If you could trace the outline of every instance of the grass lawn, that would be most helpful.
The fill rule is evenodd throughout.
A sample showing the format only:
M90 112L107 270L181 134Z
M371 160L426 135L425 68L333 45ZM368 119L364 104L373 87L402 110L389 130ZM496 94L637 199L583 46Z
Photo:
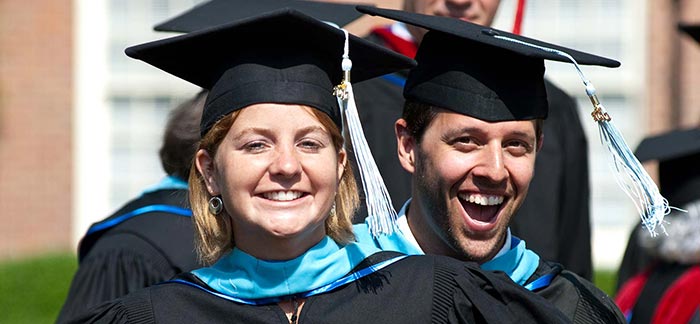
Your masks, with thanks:
M54 254L22 260L13 260L0 262L0 323L6 324L23 323L54 323L66 296L73 274L77 267L76 255L69 253L64 254ZM611 270L595 271L593 283L611 296L614 294L616 281L616 272Z
M20 260L0 261L0 323L8 324L13 323L54 323L66 296L73 274L77 268L76 256L71 253L54 254Z
M593 281L595 285L606 293L613 298L616 292L616 288L617 276L616 270L595 270Z

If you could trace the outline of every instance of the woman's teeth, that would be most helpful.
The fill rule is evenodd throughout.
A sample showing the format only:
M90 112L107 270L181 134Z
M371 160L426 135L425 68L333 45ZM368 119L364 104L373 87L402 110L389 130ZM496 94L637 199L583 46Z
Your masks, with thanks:
M288 201L296 199L302 196L302 193L298 191L276 191L274 192L267 192L263 194L264 198L271 200L280 201Z

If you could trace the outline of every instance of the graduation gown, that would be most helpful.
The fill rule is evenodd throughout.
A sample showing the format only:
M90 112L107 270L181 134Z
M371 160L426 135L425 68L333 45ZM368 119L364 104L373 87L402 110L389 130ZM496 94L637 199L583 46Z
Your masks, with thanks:
M59 315L57 322L62 324L91 307L124 295L136 290L171 278L180 272L192 270L198 266L193 240L193 227L190 217L182 216L190 211L186 189L164 189L145 193L141 196L129 202L108 218L95 224L79 244L79 267L73 278L68 295Z
M515 285L503 275L482 272L475 264L465 263L450 258L437 256L414 256L400 259L359 279L320 294L308 297L298 313L297 323L530 323L566 323L567 319L543 299ZM77 321L92 323L289 323L285 314L277 304L249 305L230 300L191 274L184 274L178 278L179 282L171 282L150 287L100 307ZM359 274L361 270L384 261L396 259L397 253L380 252L365 259L352 270L350 274Z
M562 266L556 263L541 260L535 273L527 280L527 284L541 280L542 286L537 285L532 288L533 292L549 301L573 323L626 323L625 317L611 298L589 281L568 270L564 270Z
M625 282L619 291L615 299L630 323L653 323L657 324L674 323L685 323L700 324L700 295L698 291L700 287L700 265L693 265L670 262L662 262L656 261L645 270Z
M493 271L501 271L506 273L512 281L521 285L528 290L552 303L555 307L565 315L570 323L626 323L625 318L611 298L586 279L582 278L574 273L566 270L560 265L556 263L544 261L533 252L525 247L525 241L513 236L510 250L505 253L481 265L482 269ZM355 234L359 242L367 244L371 243L383 250L412 254L423 254L400 229L390 235L374 238L369 233L369 228L366 223L354 225ZM408 205L399 212L399 216L405 215Z
M639 235L649 235L646 231L640 221L632 231L628 239L628 242L619 267L617 275L617 290L619 290L623 284L647 268L654 263L654 257L645 249L639 244Z

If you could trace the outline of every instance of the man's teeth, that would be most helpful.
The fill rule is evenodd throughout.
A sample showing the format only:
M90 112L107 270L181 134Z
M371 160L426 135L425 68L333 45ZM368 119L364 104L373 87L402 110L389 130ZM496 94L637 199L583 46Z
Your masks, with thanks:
M280 201L288 201L296 199L300 197L301 197L302 193L298 191L278 191L274 192L267 192L262 195L266 198L266 199Z
M466 201L477 204L486 206L497 205L501 204L505 198L502 196L487 195L475 194L464 194L459 197Z

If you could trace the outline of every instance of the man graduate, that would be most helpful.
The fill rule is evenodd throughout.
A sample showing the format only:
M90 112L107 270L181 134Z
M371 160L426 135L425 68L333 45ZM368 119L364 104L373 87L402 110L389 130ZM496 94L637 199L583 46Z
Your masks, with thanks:
M400 164L412 175L412 196L399 213L397 232L390 236L374 236L367 225L356 225L356 235L360 241L372 241L381 248L412 254L437 254L480 263L483 269L505 272L517 283L548 299L574 322L624 323L624 318L610 298L591 283L553 263L544 262L535 252L526 249L525 242L510 234L508 227L512 217L525 199L534 169L536 155L542 145L542 123L548 112L547 94L544 83L544 59L567 62L566 58L540 48L545 47L568 53L579 63L616 67L619 62L466 22L456 19L367 7L357 7L362 12L378 15L428 29L417 52L416 59L418 66L409 73L404 90L405 103L403 115L395 124ZM370 224L375 216L370 216L365 224Z
M546 260L560 263L569 270L589 280L593 274L591 252L591 242L589 196L588 150L587 141L574 99L550 81L545 79L547 98L550 109L542 130L547 138L538 154L535 164L535 175L530 184L528 194L509 226L513 234L527 241L528 247ZM362 108L359 113L368 142L393 202L397 211L411 195L411 175L402 168L396 154L396 143L394 135L394 122L401 117L404 100L402 93L408 71L402 71L359 84L356 88L358 106ZM492 25L500 4L501 0L403 0L403 11L436 16L451 17L486 26ZM421 28L400 22L374 27L366 39L413 58L426 31ZM525 0L519 0L513 30L519 30L525 5ZM355 216L358 223L365 219L367 212L362 211Z

